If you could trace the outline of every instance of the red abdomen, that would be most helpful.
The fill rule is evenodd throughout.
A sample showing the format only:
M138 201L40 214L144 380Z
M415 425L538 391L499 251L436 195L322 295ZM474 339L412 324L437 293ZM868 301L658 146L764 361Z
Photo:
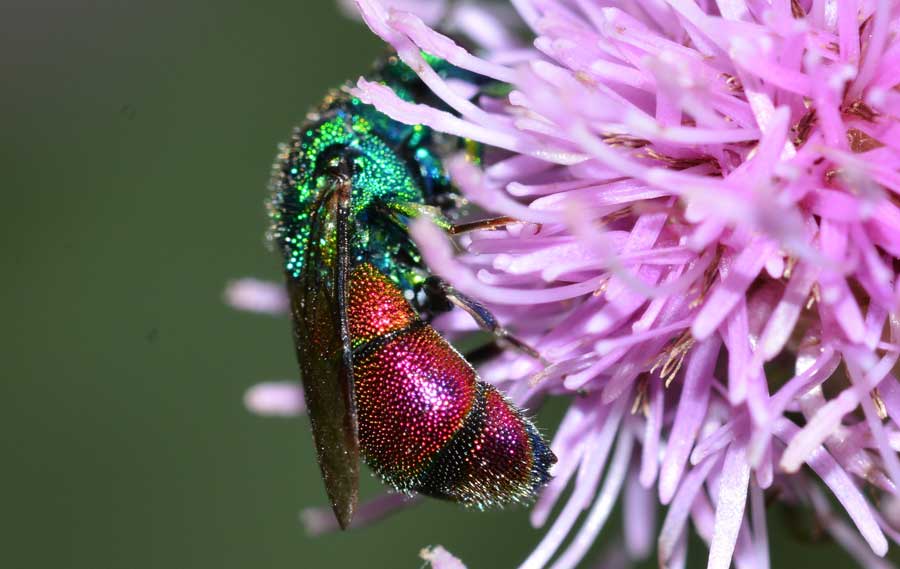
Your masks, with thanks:
M358 416L360 445L367 463L387 481L402 491L413 491L480 507L529 498L549 479L548 469L556 459L531 422L493 387L481 381L469 363L430 326L420 320L399 289L366 262L354 268L350 278L348 316L353 354L354 390Z

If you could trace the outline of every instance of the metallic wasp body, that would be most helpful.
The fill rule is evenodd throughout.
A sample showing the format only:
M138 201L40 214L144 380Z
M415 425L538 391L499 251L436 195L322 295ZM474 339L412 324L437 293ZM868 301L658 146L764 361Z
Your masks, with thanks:
M332 506L342 528L350 522L356 504L360 455L383 479L400 491L416 492L479 507L530 498L549 478L548 469L556 459L531 422L493 387L481 381L472 366L428 324L432 316L455 305L464 306L483 326L502 332L489 312L431 276L407 230L411 218L431 211L449 230L457 199L442 165L442 155L468 148L473 157L478 150L468 142L418 126L399 124L343 91L334 91L282 149L275 166L270 211L273 223L272 235L283 255L293 319L295 345L321 471ZM377 66L369 78L381 81L406 100L436 103L410 69L392 56ZM427 60L444 77L467 74L437 59Z

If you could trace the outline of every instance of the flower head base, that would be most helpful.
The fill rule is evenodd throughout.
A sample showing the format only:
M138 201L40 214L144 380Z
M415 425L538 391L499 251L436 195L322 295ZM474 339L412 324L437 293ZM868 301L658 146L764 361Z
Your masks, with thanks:
M655 497L668 508L655 544L661 567L684 567L688 519L710 547L709 568L769 568L763 492L776 488L781 499L814 510L830 533L865 567L883 567L888 537L898 540L895 494L900 483L900 388L895 373L900 341L900 8L888 0L790 0L615 2L564 0L513 0L509 14L465 4L439 7L444 23L479 46L471 53L409 13L372 0L356 0L363 18L454 112L408 103L384 86L361 79L353 93L393 118L479 141L491 148L483 171L461 157L448 162L450 177L470 202L523 223L464 237L465 253L455 256L443 233L423 220L411 227L429 267L460 290L492 306L510 328L539 350L549 366L510 351L482 368L482 375L521 403L564 393L574 397L551 446L560 460L531 517L541 527L567 486L573 491L523 569L576 567L598 536L616 500L624 500L626 554L635 560L651 552ZM507 96L473 95L472 87L442 80L425 62L423 51L512 87ZM513 8L534 36L533 45L521 45L511 23ZM446 332L471 327L463 318L447 317L440 325ZM832 514L823 487L832 492L850 520ZM885 496L883 512L867 499L864 489ZM442 549L428 557L455 568Z

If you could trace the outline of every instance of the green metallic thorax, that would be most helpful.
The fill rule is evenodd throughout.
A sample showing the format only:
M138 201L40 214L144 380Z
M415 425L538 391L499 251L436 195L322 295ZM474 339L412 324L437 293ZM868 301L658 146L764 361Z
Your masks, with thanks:
M280 155L277 163L270 211L274 237L281 247L288 275L296 279L304 269L304 257L308 247L320 247L326 260L333 255L333 232L327 232L319 243L309 243L310 217L314 214L323 191L330 182L324 171L325 163L337 155L352 155L354 167L352 175L350 251L352 264L365 260L371 263L403 290L409 290L424 278L420 256L406 229L411 204L439 206L446 202L452 190L442 164L442 156L461 147L460 140L437 133L422 125L406 125L393 120L343 91L336 91L330 95L318 111L310 114L308 123L295 130L291 143ZM427 91L410 69L392 56L369 77L390 86L400 97L410 101L419 101ZM431 60L436 70L444 76L462 72L440 61Z

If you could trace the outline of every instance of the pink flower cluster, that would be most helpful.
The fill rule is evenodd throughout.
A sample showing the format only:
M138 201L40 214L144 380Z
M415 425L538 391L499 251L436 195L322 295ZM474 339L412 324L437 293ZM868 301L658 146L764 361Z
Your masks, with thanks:
M620 499L625 513L623 565L656 552L661 567L684 568L689 524L709 545L709 569L770 567L765 512L766 495L814 512L825 529L865 567L887 567L888 539L900 541L897 490L900 480L900 384L897 379L900 332L900 5L889 0L514 0L509 7L480 7L474 3L402 2L427 6L428 22L388 1L356 0L364 21L408 63L453 112L406 102L382 85L360 79L353 93L393 118L480 141L490 148L484 169L459 158L449 160L449 173L466 198L492 214L509 216L523 223L463 237L464 253L457 255L444 234L422 219L411 227L431 270L491 307L511 330L537 348L545 362L511 351L479 370L520 404L534 404L547 395L571 395L571 404L550 445L559 458L551 481L530 513L533 525L550 527L521 569L574 568L584 557ZM441 79L422 58L422 50L513 88L507 96L474 95L473 85ZM262 389L249 398L255 409L298 410L297 393L280 398ZM258 282L231 289L236 298L256 298L265 309L278 305ZM474 326L464 316L452 314L438 324L448 334ZM427 552L435 567L463 566L443 549ZM436 24L474 47L470 52L428 24ZM568 486L572 491L551 524L551 512ZM376 503L371 516L397 505L400 498ZM659 532L654 521L658 503L668 506ZM830 493L845 513L832 512Z

